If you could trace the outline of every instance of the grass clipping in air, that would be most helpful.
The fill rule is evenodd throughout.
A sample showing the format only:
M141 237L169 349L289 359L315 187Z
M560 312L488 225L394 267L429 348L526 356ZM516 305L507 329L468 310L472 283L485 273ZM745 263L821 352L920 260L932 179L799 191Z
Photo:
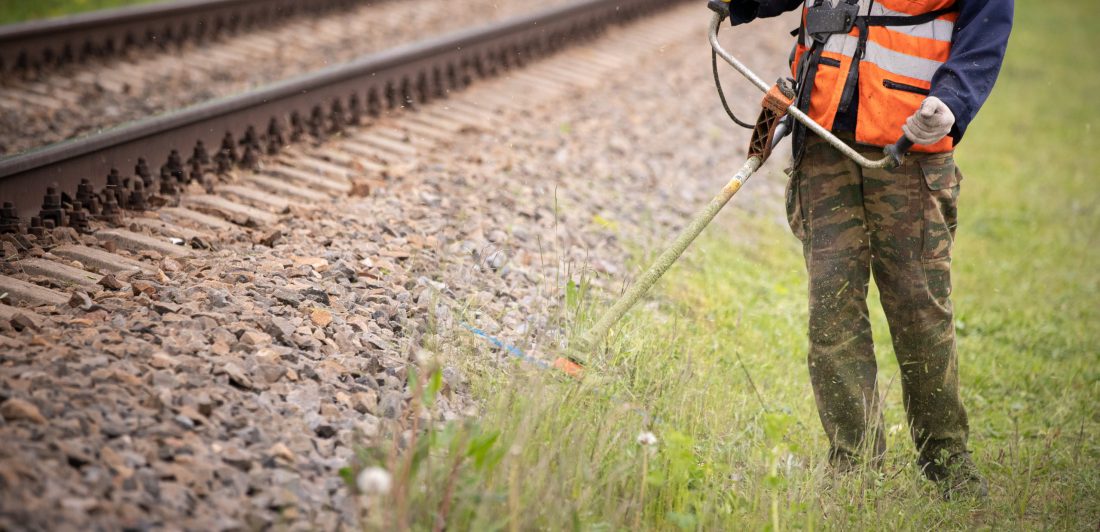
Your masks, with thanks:
M486 406L480 420L404 436L412 453L364 452L361 466L376 465L394 474L392 487L362 499L371 526L486 530L573 529L581 530L668 529L932 529L973 527L1094 530L1100 518L1100 449L1096 406L1100 400L1098 305L1100 262L1096 135L1089 121L1100 89L1100 58L1076 52L1091 47L1090 21L1100 16L1096 2L1018 3L1017 26L998 88L963 143L957 159L964 174L954 265L956 312L963 398L971 415L971 447L992 488L988 503L942 503L937 488L919 476L901 405L897 366L875 292L870 303L880 366L879 381L887 396L886 423L889 451L882 475L867 473L835 478L823 463L827 444L817 418L805 363L806 289L798 243L777 223L733 215L752 242L730 242L719 226L710 229L648 297L657 304L639 306L612 332L607 358L581 383L544 374L470 367L474 389ZM413 382L421 409L430 409L439 375L430 368ZM344 471L351 482L358 469Z

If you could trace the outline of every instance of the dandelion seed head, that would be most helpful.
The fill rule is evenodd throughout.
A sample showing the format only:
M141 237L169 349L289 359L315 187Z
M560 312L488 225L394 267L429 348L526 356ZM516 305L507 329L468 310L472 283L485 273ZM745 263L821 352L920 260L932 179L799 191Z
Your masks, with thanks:
M654 446L658 443L658 439L652 432L648 431L641 431L637 437L637 441L639 445L646 446Z
M389 472L382 468L374 466L363 469L357 477L356 481L359 491L364 494L372 495L376 494L381 495L387 494L390 490L392 483L392 477Z

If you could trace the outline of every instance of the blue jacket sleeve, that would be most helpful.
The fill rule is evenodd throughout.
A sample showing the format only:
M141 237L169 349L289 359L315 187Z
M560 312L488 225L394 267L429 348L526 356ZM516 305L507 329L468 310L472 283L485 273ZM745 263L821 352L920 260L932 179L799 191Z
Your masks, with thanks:
M774 17L795 9L803 4L803 0L730 0L730 17L732 25L744 24L759 18L765 18Z
M1014 0L959 0L960 11L955 27L951 52L948 60L933 76L930 96L935 96L945 103L955 116L956 121L951 133L957 143L960 139L991 92L1001 68L1013 22Z

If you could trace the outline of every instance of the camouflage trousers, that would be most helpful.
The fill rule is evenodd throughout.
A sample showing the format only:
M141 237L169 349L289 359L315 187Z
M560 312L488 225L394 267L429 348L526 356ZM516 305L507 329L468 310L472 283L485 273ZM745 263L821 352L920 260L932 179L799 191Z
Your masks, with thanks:
M787 213L792 230L802 242L809 278L809 368L820 419L831 443L831 460L851 463L868 459L877 462L885 452L880 392L876 379L877 369L867 304L869 280L872 273L879 290L901 372L900 381L910 432L924 462L967 449L968 421L959 393L950 272L952 246L957 219L957 202L960 178L951 153L912 154L895 170L864 170L816 136L809 136L801 163L792 173L787 192ZM883 156L880 148L860 147L865 156L874 159ZM853 146L852 135L840 136Z

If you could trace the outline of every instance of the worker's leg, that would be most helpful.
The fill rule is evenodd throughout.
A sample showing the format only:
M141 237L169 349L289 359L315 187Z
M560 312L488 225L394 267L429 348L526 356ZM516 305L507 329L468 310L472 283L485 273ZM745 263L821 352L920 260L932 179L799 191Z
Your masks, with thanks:
M811 136L798 171L794 173L788 197L788 212L793 230L802 240L809 277L809 368L820 418L832 445L831 459L839 466L855 463L868 448L877 459L884 449L879 420L881 416L875 386L877 370L866 300L869 277L870 254L864 216L861 169L826 143ZM870 426L874 436L867 438Z
M912 155L905 165L892 171L868 170L863 172L868 222L871 237L872 267L890 327L893 343L901 369L902 394L912 436L921 453L922 461L965 451L968 432L967 416L959 394L950 276L951 254L956 222L959 181L951 154Z

